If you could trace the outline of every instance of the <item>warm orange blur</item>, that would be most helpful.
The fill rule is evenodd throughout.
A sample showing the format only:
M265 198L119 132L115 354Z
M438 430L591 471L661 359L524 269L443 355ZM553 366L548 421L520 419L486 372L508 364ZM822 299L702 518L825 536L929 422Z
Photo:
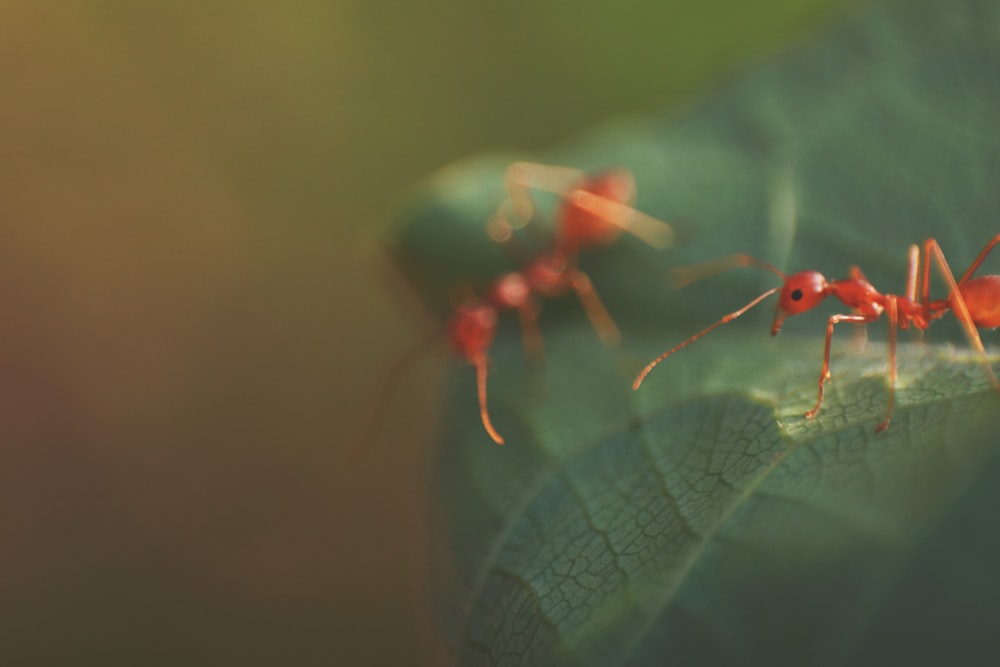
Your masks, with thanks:
M747 26L750 9L719 22L720 8L692 10L664 2L664 22L626 13L607 23L598 3L585 3L578 17L523 1L473 11L436 0L418 11L409 3L342 0L315 6L257 2L12 1L0 8L0 396L0 651L15 664L424 664L438 661L425 610L432 433L439 405L426 387L440 381L442 360L432 357L402 382L369 453L346 470L341 446L393 360L434 327L388 273L375 242L403 187L450 159L490 147L546 147L611 113L670 101L752 49L762 49L829 0L770 2L756 32Z

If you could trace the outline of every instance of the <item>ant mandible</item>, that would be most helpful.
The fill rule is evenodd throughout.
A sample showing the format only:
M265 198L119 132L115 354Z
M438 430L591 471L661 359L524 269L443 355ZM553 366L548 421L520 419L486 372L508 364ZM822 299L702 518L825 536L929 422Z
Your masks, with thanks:
M882 294L866 280L859 267L853 266L847 279L828 282L822 274L814 271L804 271L788 276L770 264L744 254L739 254L677 270L676 275L681 286L733 268L756 267L769 271L780 277L784 284L766 291L741 308L733 312L654 359L636 377L632 388L637 390L649 373L669 356L718 327L739 317L772 294L780 293L771 330L772 336L778 334L784 319L813 309L829 296L835 297L852 310L852 314L837 314L830 317L827 324L823 364L818 383L818 396L815 406L804 414L805 418L815 417L823 402L825 383L830 377L831 342L834 326L841 322L866 324L877 320L883 313L887 314L889 326L889 399L885 419L876 426L876 433L888 428L894 407L896 372L896 330L911 327L923 330L950 311L954 313L970 342L981 355L994 388L1000 391L1000 384L988 359L977 327L992 328L1000 326L1000 274L971 278L989 253L1000 241L999 233L987 244L957 282L954 277L937 241L931 237L924 244L922 265L918 246L910 245L906 295ZM948 285L948 298L934 300L929 299L931 259ZM921 282L921 296L917 301L917 282Z
M526 263L520 271L506 273L493 281L482 297L467 298L456 305L447 327L448 338L454 351L475 367L480 416L484 429L494 442L501 445L505 442L490 420L487 400L488 352L495 335L500 311L517 310L525 348L533 356L541 353L542 341L537 322L541 299L559 296L569 291L576 293L600 338L607 344L617 341L620 333L586 274L576 266L580 250L609 244L624 230L655 247L666 247L673 240L673 229L668 225L631 207L636 185L631 173L622 169L609 170L592 176L576 169L526 162L515 162L507 168L504 179L507 196L489 223L488 232L498 242L513 238L514 230L534 217L533 190L558 195L560 202L555 213L556 228L548 248ZM395 381L439 339L435 335L396 361L376 400L359 440L352 449L354 455L368 439Z

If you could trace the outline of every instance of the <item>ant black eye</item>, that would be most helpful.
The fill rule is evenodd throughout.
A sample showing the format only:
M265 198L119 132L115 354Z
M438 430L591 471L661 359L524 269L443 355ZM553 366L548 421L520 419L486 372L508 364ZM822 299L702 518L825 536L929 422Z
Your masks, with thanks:
M794 301L800 301L803 297L803 293L801 289L794 289L790 295L791 299Z

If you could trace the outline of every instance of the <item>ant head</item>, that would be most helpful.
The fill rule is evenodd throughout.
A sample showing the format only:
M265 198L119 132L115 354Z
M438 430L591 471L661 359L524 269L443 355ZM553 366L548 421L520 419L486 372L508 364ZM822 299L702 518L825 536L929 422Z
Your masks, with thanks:
M805 312L817 306L828 294L828 283L823 275L814 271L804 271L787 277L780 293L772 329L772 335L776 335L779 331L783 322L787 317Z
M469 304L458 306L448 326L449 337L454 349L471 361L474 357L484 355L492 342L497 327L497 312L494 307L480 302L474 302Z

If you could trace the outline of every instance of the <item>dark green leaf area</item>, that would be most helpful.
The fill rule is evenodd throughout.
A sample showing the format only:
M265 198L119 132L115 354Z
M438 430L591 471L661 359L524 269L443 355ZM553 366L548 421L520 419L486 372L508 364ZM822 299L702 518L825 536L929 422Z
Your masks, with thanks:
M834 300L786 322L780 337L768 336L773 300L667 358L635 393L630 382L646 362L781 282L776 275L753 269L738 269L671 291L667 275L677 265L747 252L791 273L809 268L839 280L856 264L882 293L904 293L909 246L936 237L958 276L1000 230L1000 152L995 136L1000 110L1000 4L991 0L870 2L829 34L730 83L695 108L665 118L616 122L544 161L590 169L617 163L634 171L639 187L637 208L690 226L692 233L667 251L655 252L632 240L583 255L581 264L624 333L620 350L601 346L575 298L546 300L539 324L546 344L543 363L526 361L515 317L504 312L492 355L488 404L506 446L493 446L479 422L473 369L456 362L442 435L437 484L449 559L437 574L441 627L461 664L625 665L694 664L941 664L948 654L978 664L996 652L986 618L1000 618L1000 543L991 511L998 506L1000 398L951 313L933 324L920 343L912 331L900 332L895 412L888 432L875 434L889 402L885 319L868 327L871 342L862 346L851 325L836 326L825 402L814 420L802 415L816 404L827 318L851 309ZM449 169L416 200L393 246L425 299L444 317L448 291L459 282L480 286L519 263L485 238L484 223L502 195L498 178L509 156ZM998 256L990 256L979 273L998 273ZM935 268L931 297L947 294ZM997 342L995 332L983 331L987 349Z
M389 240L389 249L395 262L430 310L440 317L446 317L451 308L452 292L456 289L481 290L496 276L518 268L518 263L501 246L490 239L487 233L487 223L505 197L503 179L505 167L515 158L508 156L497 156L449 167L436 174L430 181L412 192L401 217L402 223L397 226Z
M492 403L496 423L509 440L503 448L494 447L477 426L470 368L458 369L453 404L468 412L449 433L440 480L452 517L451 545L465 588L458 653L467 664L658 664L663 650L687 665L694 661L810 663L841 661L885 602L893 584L989 454L1000 413L1000 396L992 390L980 359L965 352L919 344L900 345L897 407L888 432L873 433L887 406L886 347L880 344L836 346L828 397L817 419L801 416L814 403L821 351L813 339L720 333L666 361L637 393L628 386L638 359L603 349L576 331L556 329L544 368L527 367L513 350L499 350L496 373L534 387L534 395L509 395L505 381ZM644 357L663 343L643 340L637 347Z

